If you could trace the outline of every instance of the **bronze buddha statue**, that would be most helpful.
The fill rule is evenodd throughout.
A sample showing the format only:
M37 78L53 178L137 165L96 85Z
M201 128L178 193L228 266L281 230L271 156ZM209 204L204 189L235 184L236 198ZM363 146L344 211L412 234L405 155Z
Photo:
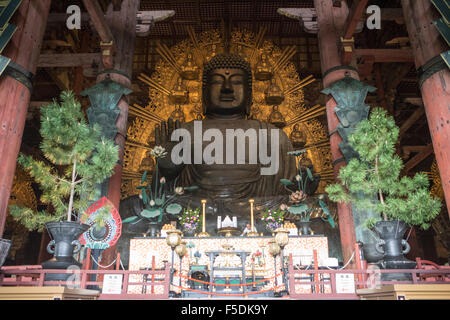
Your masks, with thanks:
M292 150L292 145L285 133L269 123L247 119L252 102L252 73L249 63L236 54L218 54L205 64L203 76L202 96L204 119L183 123L170 119L157 127L155 134L155 145L164 146L170 156L177 143L171 140L171 134L178 129L185 129L192 137L199 133L200 127L203 138L200 142L203 149L196 149L192 141L189 152L193 160L189 163L175 164L169 156L159 161L160 174L170 181L176 182L176 186L196 186L200 189L188 195L191 206L203 198L208 200L207 205L214 210L217 201L221 201L229 212L248 221L249 211L248 199L255 199L256 208L278 207L288 195L279 179L292 179L295 175L296 169L294 157L289 156L287 152ZM205 159L195 160L199 150L204 155L211 139L205 139L205 134L212 130L227 139L230 130L235 133L234 138L238 145L234 145L232 150L225 148L222 154L214 154L215 163L206 163ZM261 174L263 168L270 167L260 154L263 149L270 149L271 157L276 155L271 153L276 150L278 161L278 169L267 175ZM266 145L262 139L256 139L256 145L251 145L251 130L258 133L263 131L267 134ZM241 143L247 144L240 160L237 150Z
M186 193L175 201L184 206L201 207L200 200L207 199L207 232L214 234L218 215L237 216L239 226L249 222L250 212L248 199L255 199L255 212L269 208L278 208L280 204L287 201L289 193L280 182L280 179L293 179L296 174L295 158L287 154L292 148L292 144L284 132L270 123L248 119L252 102L252 71L249 63L236 54L216 54L204 67L202 83L202 98L204 119L183 123L169 119L155 129L155 145L160 145L166 149L168 156L159 160L159 175L165 177L168 187L198 186L196 191ZM174 140L173 134L180 129L192 137L187 147L180 154L185 161L181 163L173 160L177 154L176 149L181 140ZM215 148L210 154L214 161L206 159L205 156L219 137L223 137L225 148ZM223 208L223 212L218 212L217 207ZM233 141L231 150L228 144ZM199 133L201 138L195 138ZM207 135L212 132L216 135Z
M202 195L207 195L212 198L222 198L232 200L253 197L276 196L282 194L284 189L278 180L282 178L289 179L295 176L295 162L293 157L288 156L287 152L292 150L292 146L288 138L283 131L270 124L256 120L248 120L252 98L252 78L250 66L246 61L236 54L219 54L214 57L205 66L203 74L203 112L205 117L201 122L202 134L211 129L219 130L225 137L228 130L245 130L236 133L247 134L249 129L255 129L257 133L263 128L267 133L267 141L271 140L271 134L276 130L279 136L276 142L279 155L279 162L278 171L271 175L260 175L262 164L258 156L256 163L250 163L249 158L251 158L250 149L246 153L244 163L237 164L237 160L231 164L217 161L213 164L199 163L184 165L174 165L171 158L161 159L160 164L161 174L168 178L178 177L181 185L197 185ZM183 124L170 119L157 127L155 134L155 145L162 145L170 154L175 143L170 137L174 130L182 128L195 135L194 128L196 120ZM208 145L207 141L202 141L203 150ZM257 151L266 146L258 145ZM224 151L223 158L228 157ZM234 155L236 159L236 151Z

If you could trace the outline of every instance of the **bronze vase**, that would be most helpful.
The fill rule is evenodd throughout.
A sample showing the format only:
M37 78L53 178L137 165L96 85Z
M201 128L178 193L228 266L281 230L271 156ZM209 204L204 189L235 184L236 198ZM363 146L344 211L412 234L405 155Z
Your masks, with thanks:
M82 246L79 240L78 240L81 235L90 228L90 225L84 224L77 222L65 221L61 222L50 222L45 224L48 231L52 239L47 247L47 251L55 256L53 258L42 263L43 269L59 269L66 270L70 267L75 267L80 268L82 264L75 260L73 256L81 250ZM46 281L57 281L55 280L65 281L73 273L65 272L67 273L47 274L45 278Z

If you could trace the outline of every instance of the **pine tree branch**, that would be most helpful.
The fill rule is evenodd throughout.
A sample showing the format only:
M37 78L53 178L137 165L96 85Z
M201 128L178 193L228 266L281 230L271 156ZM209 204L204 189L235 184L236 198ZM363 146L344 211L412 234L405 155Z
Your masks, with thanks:
M380 181L378 169L378 154L375 159L375 172L377 176L378 183L379 185ZM385 204L382 192L380 188L378 188L379 195L380 197L380 201L383 207L385 206ZM385 210L382 210L382 214L383 214L384 221L387 221L387 217L384 211Z
M79 180L74 182L74 185L76 185L85 181L87 180L84 178L83 178Z
M75 158L73 165L72 177L71 188L70 196L69 201L69 205L67 215L67 221L71 221L74 194L75 190L75 186L74 181L76 178L76 168L77 162Z

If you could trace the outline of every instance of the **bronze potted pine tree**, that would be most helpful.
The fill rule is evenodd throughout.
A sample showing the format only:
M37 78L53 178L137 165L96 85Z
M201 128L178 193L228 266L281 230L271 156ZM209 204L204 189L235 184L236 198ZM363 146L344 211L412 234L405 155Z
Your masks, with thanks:
M375 108L371 113L369 118L360 123L349 139L350 146L358 152L359 158L354 158L344 167L340 169L339 175L340 183L330 185L325 189L331 201L351 203L360 209L371 209L380 214L380 219L366 221L366 226L379 234L380 240L376 245L376 250L383 255L380 266L385 269L411 269L415 267L415 262L406 259L403 255L409 252L409 245L403 237L408 225L417 225L426 230L429 226L429 222L439 214L441 206L440 200L430 195L427 174L420 172L413 177L406 176L400 177L403 163L399 156L395 154L395 147L399 134L399 130L393 118L387 115L386 111L380 108ZM410 278L405 275L397 274L392 277L386 276L382 278L386 280ZM358 196L362 192L364 197Z
M85 119L80 103L76 100L72 91L65 91L60 94L61 102L55 100L41 108L41 122L40 133L42 137L40 148L47 161L35 160L29 155L20 154L17 161L34 179L40 186L42 193L40 201L51 206L51 210L47 210L35 212L29 208L12 205L9 208L12 216L30 230L42 231L46 227L50 234L52 239L47 248L49 253L54 254L54 258L41 264L46 269L66 269L72 265L81 266L72 256L82 248L78 239L82 233L88 230L89 226L80 222L81 215L88 207L92 201L97 199L100 191L96 186L112 175L115 166L118 160L118 148L113 141L102 137L98 125L90 126ZM68 274L55 274L47 276L45 280L65 280Z

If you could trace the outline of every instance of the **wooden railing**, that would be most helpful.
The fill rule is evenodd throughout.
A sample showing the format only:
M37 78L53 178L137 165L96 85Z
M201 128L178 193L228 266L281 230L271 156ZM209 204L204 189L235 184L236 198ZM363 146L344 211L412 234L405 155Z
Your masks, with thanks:
M356 289L370 288L393 284L449 284L450 278L450 267L435 269L379 269L375 270L367 269L346 269L342 270L328 269L319 269L313 266L311 269L295 269L292 258L290 254L288 266L288 285L289 297L293 299L360 299L356 293ZM354 293L342 293L338 291L336 277L339 275L351 275L354 280ZM398 281L381 281L381 274L409 274L412 280ZM304 286L309 288L306 293L300 293L296 290L298 286Z
M89 279L95 274L95 279L99 279L101 275L122 275L122 284L121 293L115 294L106 294L100 292L99 299L105 300L110 299L166 299L169 297L170 275L170 265L167 263L165 269L161 270L82 270L78 269L72 270L57 270L30 268L24 266L15 268L2 268L0 272L0 286L64 286L82 289L89 289L96 286L102 286L103 282L97 280L93 281ZM60 273L70 274L68 281L51 281L45 280L45 276L49 274L62 274ZM130 293L130 286L138 286L139 293ZM158 286L163 290L153 290ZM139 278L136 280L131 278ZM155 293L159 291L163 292Z
M294 299L359 299L356 290L360 289L378 287L391 284L450 284L450 267L436 265L428 261L417 259L417 269L411 269L405 270L401 269L389 270L379 269L375 270L368 268L365 263L361 263L362 267L358 269L335 269L318 266L317 252L314 252L313 264L307 269L299 269L298 266L294 266L292 254L289 255L286 280L289 298ZM53 270L43 269L39 266L13 266L0 268L0 286L64 286L83 289L101 288L98 299L165 299L169 298L170 282L170 264L166 263L164 269L138 270L88 270L84 269L64 270ZM121 276L121 293L111 294L100 292L104 289L102 280L105 274ZM409 274L411 280L405 281L384 281L380 278L382 274L399 274ZM44 280L47 274L63 273L70 274L68 281L52 281ZM350 290L346 293L341 290L341 275L351 275ZM297 290L300 286L301 290Z

